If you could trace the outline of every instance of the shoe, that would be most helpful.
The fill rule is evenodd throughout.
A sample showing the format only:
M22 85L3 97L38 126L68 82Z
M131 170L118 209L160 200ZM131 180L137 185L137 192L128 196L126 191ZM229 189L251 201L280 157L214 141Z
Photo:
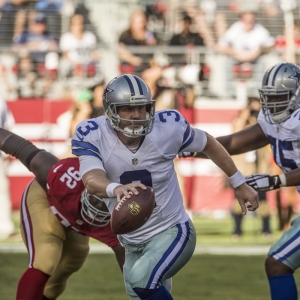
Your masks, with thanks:
M271 233L263 233L263 238L267 240L271 240L272 238L272 237Z
M241 235L239 234L232 234L231 238L233 238L231 239L236 241L240 239Z

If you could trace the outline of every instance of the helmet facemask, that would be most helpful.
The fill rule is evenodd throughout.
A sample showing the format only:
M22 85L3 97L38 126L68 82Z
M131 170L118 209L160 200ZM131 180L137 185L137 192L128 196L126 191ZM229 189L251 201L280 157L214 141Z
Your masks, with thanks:
M82 194L81 199L82 206L81 209L81 215L85 222L86 222L91 225L98 227L102 227L107 225L110 221L110 216L111 216L105 203L102 198L98 197L87 192L86 188Z
M112 103L108 108L106 115L109 120L112 127L116 130L123 133L126 137L133 138L144 136L151 132L153 127L153 123L155 118L155 101L153 100L150 101L146 99L144 101L140 96L136 97L130 97L134 100L131 102L119 104ZM122 118L118 115L117 108L121 106L146 106L146 120L131 120ZM127 126L123 130L119 125L121 121L125 121L132 124ZM139 98L139 100L135 100L135 98ZM139 127L135 127L138 123Z
M265 116L266 121L271 124L280 124L289 118L293 112L295 110L299 107L300 69L297 65L285 62L274 65L265 72L262 81L262 87L259 91L262 109Z
M264 87L261 89L259 89L260 99L262 110L268 123L273 124L279 124L283 122L289 118L293 111L300 106L296 100L297 96L293 90L288 89L277 91L272 88Z

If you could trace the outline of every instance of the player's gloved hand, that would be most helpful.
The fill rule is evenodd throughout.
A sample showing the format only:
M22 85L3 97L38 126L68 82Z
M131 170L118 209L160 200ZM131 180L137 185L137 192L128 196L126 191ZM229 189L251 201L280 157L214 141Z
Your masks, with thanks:
M247 184L256 190L261 191L267 191L277 189L285 185L282 181L282 175L285 177L284 174L274 176L271 176L267 174L254 174L245 177L246 181Z
M178 153L178 158L194 157L197 155L197 152L182 152L184 151Z

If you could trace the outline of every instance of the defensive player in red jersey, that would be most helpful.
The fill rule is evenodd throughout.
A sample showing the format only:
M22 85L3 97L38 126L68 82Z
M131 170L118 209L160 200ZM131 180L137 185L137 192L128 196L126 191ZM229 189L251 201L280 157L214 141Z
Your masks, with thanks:
M68 279L71 274L79 270L83 264L89 252L89 237L93 237L111 247L115 254L121 271L124 263L124 249L119 243L118 239L111 231L109 223L110 217L106 206L102 200L87 193L79 175L79 163L77 158L69 158L61 160L49 153L38 148L28 141L13 133L0 128L0 149L6 153L16 157L36 176L26 188L23 194L20 207L21 215L21 233L30 257L29 267L23 274L19 281L16 300L43 300L56 299L62 294L66 287Z

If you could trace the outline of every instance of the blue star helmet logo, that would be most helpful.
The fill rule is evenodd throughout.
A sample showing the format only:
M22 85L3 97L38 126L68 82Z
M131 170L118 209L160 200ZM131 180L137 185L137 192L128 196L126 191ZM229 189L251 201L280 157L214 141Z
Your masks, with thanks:
M114 91L115 90L113 90L108 87L106 87L103 93L103 99L107 101L108 103L109 101L109 99L107 99L107 95Z
M300 79L300 72L299 72L293 68L294 74L290 75L289 78L296 80L297 87L299 85Z

